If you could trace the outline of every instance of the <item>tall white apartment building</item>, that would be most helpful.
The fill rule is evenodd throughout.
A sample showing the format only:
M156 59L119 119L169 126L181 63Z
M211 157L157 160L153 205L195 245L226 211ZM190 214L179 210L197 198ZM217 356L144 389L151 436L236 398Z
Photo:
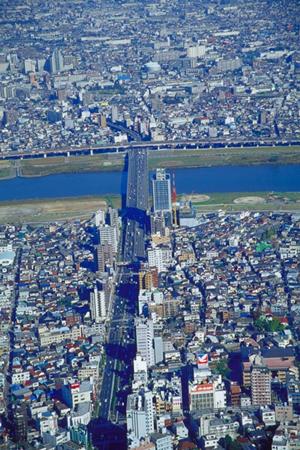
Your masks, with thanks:
M162 272L166 270L172 258L172 254L171 250L167 247L156 247L154 248L148 249L147 255L148 257L148 261L149 267L153 267L157 268L158 272Z
M141 439L144 439L152 433L154 432L154 409L153 405L152 392L146 391L141 391L138 393L132 394L127 397L126 414L127 426L127 430L128 448L134 448L140 444Z
M139 317L135 319L136 339L137 353L141 355L142 358L146 360L148 367L154 366L155 362L155 355L153 343L154 341L154 332L153 323L152 319L145 319Z
M103 225L99 226L99 233L100 241L101 245L106 243L111 245L114 253L117 253L118 245L118 230L116 226L106 225Z
M105 291L101 290L100 290L95 286L94 290L90 295L90 306L91 316L93 320L97 323L101 322L102 320L106 318L106 312L107 314L106 306Z

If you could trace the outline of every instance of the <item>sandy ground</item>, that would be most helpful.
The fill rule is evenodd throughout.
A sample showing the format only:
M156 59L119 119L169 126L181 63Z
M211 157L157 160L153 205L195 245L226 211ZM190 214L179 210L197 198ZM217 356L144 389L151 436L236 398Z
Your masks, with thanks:
M200 195L193 194L195 195L190 195L186 196L186 200L191 201L196 203L208 201L211 198L207 195L202 194L204 195L198 194Z
M48 200L44 202L41 201L29 203L14 203L2 205L0 203L0 222L4 223L7 222L40 222L52 220L57 220L69 218L80 217L90 215L97 210L106 208L106 203L104 200L83 198L79 199Z
M235 199L234 202L236 204L246 204L250 205L261 204L266 202L264 198L256 196L249 196L247 197L240 197Z

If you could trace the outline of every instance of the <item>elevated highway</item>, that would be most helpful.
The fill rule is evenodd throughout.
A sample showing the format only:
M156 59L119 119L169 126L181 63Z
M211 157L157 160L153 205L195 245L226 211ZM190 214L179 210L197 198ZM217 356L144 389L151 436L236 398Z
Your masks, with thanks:
M145 219L148 206L148 176L147 149L140 149L128 153L128 171L126 205L123 218L123 225L124 229L122 257L123 263L118 264L116 279L117 288L112 300L111 317L107 334L106 351L106 358L99 398L98 418L91 426L94 447L103 450L111 448L117 448L121 450L126 449L126 436L121 425L124 421L124 417L116 409L116 398L122 381L122 374L130 378L130 368L134 354L132 353L134 345L126 346L126 337L132 332L136 295L136 287L131 284L132 273L124 262L130 264L145 256ZM118 438L118 442L113 440ZM116 435L120 432L120 436Z
M142 148L143 149L131 150L128 154L128 173L127 184L126 207L123 218L124 230L125 234L123 252L124 260L127 261L132 262L136 260L145 258L145 243L146 221L146 212L148 208L148 161L147 150Z
M219 139L204 140L202 139L167 141L158 142L148 141L133 141L129 143L71 147L64 147L52 149L34 149L30 151L20 151L0 152L0 160L16 160L40 158L47 158L63 156L64 157L92 155L100 154L125 153L129 150L142 149L150 151L163 150L177 150L181 151L193 149L228 148L226 147L249 148L276 146L291 146L300 145L300 139L294 139L287 140L277 139L251 140L242 138L234 140L223 140Z

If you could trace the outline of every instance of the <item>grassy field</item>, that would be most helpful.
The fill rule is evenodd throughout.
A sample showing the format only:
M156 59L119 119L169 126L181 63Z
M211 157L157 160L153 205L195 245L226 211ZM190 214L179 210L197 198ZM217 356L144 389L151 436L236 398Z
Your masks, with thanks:
M34 200L10 202L0 202L0 223L37 223L66 220L77 218L89 218L97 209L105 209L108 204L116 208L120 208L121 204L121 200L120 196L112 196L83 197L56 199ZM180 200L186 199L191 199L194 206L200 211L210 211L222 209L228 211L259 210L276 211L300 211L300 192L296 193L275 193L258 192L254 193L212 193L205 195L197 196L196 194L179 196Z
M292 204L300 202L300 193L298 192L285 193L279 192L274 193L266 192L241 192L243 193L235 192L229 193L210 193L206 195L210 198L209 199L197 202L196 195L194 201L192 198L192 203L196 206L208 205L223 204L229 204L233 203L237 199L246 199L245 203L241 203L239 204L249 205L248 197L249 199L257 197L263 199L265 204L266 203L278 204L282 203L287 204L287 203ZM182 195L181 198L189 198L189 194L185 195Z
M265 192L245 193L247 192L239 193L213 193L206 196L210 198L198 202L196 196L191 201L198 211L208 211L220 209L230 212L231 211L241 211L245 210L254 211L300 211L300 192L282 193L269 193ZM189 199L188 194L181 197L184 198Z
M149 152L149 168L153 169L157 167L175 168L186 167L204 167L230 165L277 164L300 164L300 146L295 146L291 147L236 148L229 148L197 150L166 150ZM17 163L20 175L27 177L44 176L52 174L67 173L92 172L106 170L122 170L124 167L124 154L111 154L88 156L53 157L25 160L19 160ZM0 179L15 175L15 162L3 161L4 165L0 165Z
M300 146L292 147L274 147L252 148L236 148L200 150L172 151L167 153L166 151L156 152L152 157L150 153L149 163L152 168L159 167L203 167L227 165L235 165L272 164L296 164L300 163Z
M44 176L52 174L65 173L93 172L107 170L122 170L124 166L124 155L120 154L114 155L107 155L83 156L62 157L40 158L41 159L24 160L20 161L19 165L20 171L22 176L27 177Z
M9 161L0 161L0 180L3 179L11 178L15 176L15 170L12 163Z

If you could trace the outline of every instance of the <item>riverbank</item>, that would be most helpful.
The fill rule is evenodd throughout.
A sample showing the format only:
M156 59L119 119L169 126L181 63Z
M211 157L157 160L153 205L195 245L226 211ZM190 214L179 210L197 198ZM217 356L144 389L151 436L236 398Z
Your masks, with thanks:
M280 165L287 164L300 164L300 146L293 146L289 147L269 147L247 148L228 148L193 150L165 150L149 152L149 168L154 169L158 167L170 168L199 167L207 167L233 165L238 165L245 166L249 165L272 164ZM124 169L124 154L120 153L116 154L108 154L89 156L52 157L44 158L27 159L15 161L0 161L0 179L12 178L16 176L27 177L39 177L56 174L71 173L82 173L104 171L120 171Z
M247 192L239 193L235 192L233 193L215 193L207 195L182 195L181 199L191 200L193 205L198 212L203 211L201 212L220 210L220 209L228 212L241 211L285 211L300 212L300 192Z
M5 180L13 178L16 176L16 171L14 165L11 161L5 161L0 161L0 180Z
M108 204L114 204L117 208L121 201L117 197L113 203L108 195L107 197L89 197L54 199L34 200L0 202L0 223L39 223L89 217L97 210L106 208Z
M121 205L121 197L117 195L107 195L105 196L95 196L70 198L20 201L0 202L0 223L39 223L91 217L94 212L99 209L104 209L109 205L119 209ZM178 200L190 200L198 211L206 212L209 211L223 210L228 212L248 210L267 211L291 211L300 212L300 192L287 193L247 192L239 193L235 192L233 193L220 193L198 194L180 195Z

